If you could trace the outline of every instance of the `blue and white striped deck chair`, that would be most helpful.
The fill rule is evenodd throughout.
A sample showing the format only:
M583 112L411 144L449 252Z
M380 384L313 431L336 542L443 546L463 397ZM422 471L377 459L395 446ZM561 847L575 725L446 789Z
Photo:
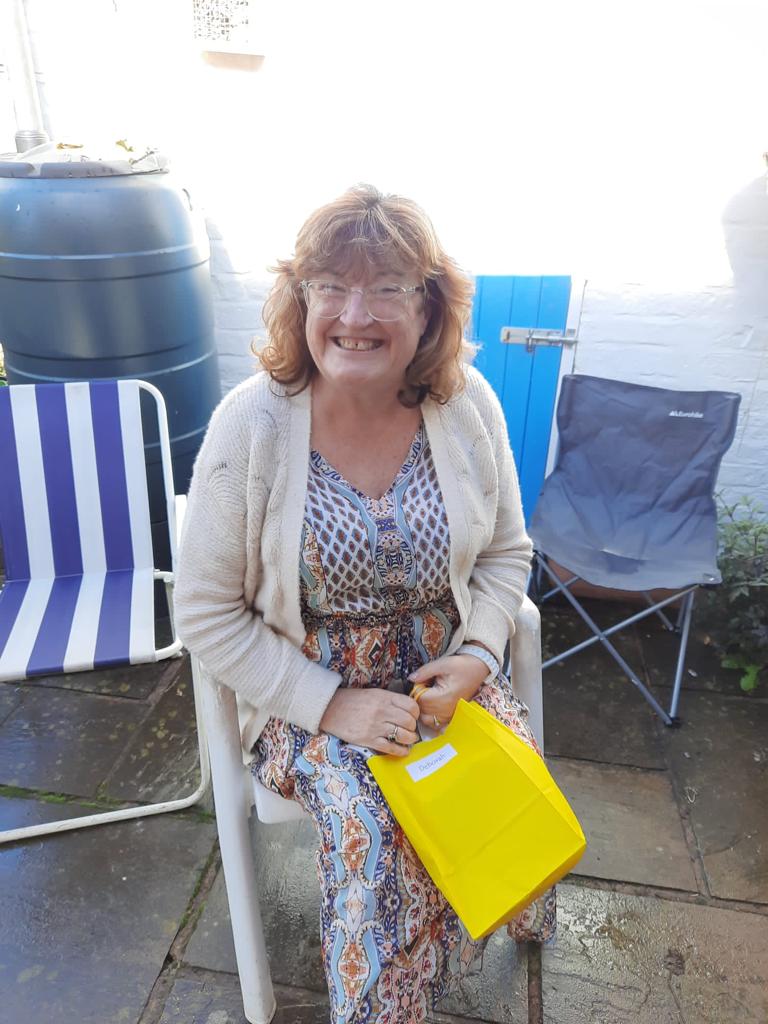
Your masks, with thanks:
M0 681L24 680L36 676L150 662L181 654L182 645L173 632L173 643L158 650L155 645L154 582L164 580L173 621L172 572L155 570L140 402L141 391L150 394L156 403L172 565L176 549L174 492L165 404L158 389L140 380L100 380L88 382L18 385L0 388L0 450L3 454L0 521L7 579L0 594ZM198 718L202 780L196 792L179 799L0 832L0 842L179 809L196 803L208 787L208 766Z

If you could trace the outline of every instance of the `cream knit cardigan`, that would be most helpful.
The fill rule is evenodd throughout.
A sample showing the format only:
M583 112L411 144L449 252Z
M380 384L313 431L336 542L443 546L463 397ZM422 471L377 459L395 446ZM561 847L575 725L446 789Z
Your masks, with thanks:
M195 464L182 535L174 600L177 629L184 643L199 658L207 674L237 691L244 752L249 751L270 714L315 732L340 680L339 674L310 661L300 651L305 638L300 609L299 564L310 450L311 388L291 398L262 371L232 390L216 409ZM453 652L466 638L482 642L501 658L524 594L532 547L525 531L518 482L503 415L495 394L477 371L467 367L467 388L443 406L428 399L422 404L423 417L446 510L450 534L450 584L461 619L447 650Z

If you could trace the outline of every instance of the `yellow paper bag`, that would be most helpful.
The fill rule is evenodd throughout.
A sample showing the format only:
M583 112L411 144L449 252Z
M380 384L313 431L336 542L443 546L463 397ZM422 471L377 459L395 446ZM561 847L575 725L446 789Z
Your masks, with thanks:
M579 822L540 757L513 732L477 704L460 701L452 720L440 737L416 744L405 758L376 754L367 762L394 814L431 877L456 912L474 940L490 933L511 919L571 869L581 857L587 844Z

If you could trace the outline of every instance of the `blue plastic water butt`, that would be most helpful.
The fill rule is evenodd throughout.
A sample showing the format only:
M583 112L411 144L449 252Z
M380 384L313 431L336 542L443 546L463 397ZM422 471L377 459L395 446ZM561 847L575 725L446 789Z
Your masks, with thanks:
M202 217L155 152L135 161L126 159L92 160L50 144L0 162L0 336L9 384L119 377L141 378L155 384L164 396L168 412L176 493L186 492L195 456L221 392L214 340L208 242ZM146 447L154 532L161 533L166 514L162 499L159 454L156 441ZM148 408L145 427L151 439L157 436Z

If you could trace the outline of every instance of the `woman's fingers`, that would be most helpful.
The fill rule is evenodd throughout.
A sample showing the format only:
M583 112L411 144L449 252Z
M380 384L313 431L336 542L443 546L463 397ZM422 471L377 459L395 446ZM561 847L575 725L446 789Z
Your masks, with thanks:
M385 752L396 754L403 756L410 753L411 748L415 743L419 741L419 735L414 731L399 727L395 731L393 726L393 731L387 734L385 738L386 748Z
M399 694L392 694L392 702L385 712L385 716L389 715L391 722L412 732L416 730L417 722L420 713L418 703L414 700L407 696Z
M397 693L390 694L393 705L409 713L414 719L418 718L419 708L418 702L408 695Z
M446 667L447 657L442 657L423 665L408 676L409 681L415 684L426 684L435 676L439 674Z

